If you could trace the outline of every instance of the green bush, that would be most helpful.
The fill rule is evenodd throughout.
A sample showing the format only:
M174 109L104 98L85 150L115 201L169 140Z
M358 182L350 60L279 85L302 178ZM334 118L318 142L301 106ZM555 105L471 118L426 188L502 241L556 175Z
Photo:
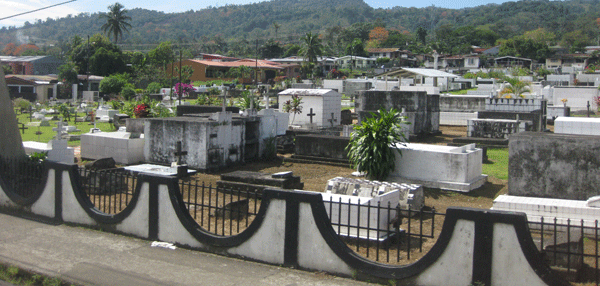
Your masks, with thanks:
M160 83L156 82L153 82L149 84L148 85L146 89L146 90L148 93L155 94L160 92L161 87Z
M15 108L19 108L21 110L28 110L32 104L27 100L23 98L15 98L13 101L13 105Z
M131 100L136 94L136 92L132 86L128 85L124 86L121 91L121 96L126 100Z
M398 111L394 109L388 111L381 109L376 113L370 113L371 117L366 118L360 125L355 126L349 144L346 148L349 160L354 168L361 172L365 172L369 179L381 180L385 180L390 172L395 169L395 156L391 147L394 144L403 144L406 140L405 134L402 131L402 124L406 124ZM401 156L400 149L396 149Z

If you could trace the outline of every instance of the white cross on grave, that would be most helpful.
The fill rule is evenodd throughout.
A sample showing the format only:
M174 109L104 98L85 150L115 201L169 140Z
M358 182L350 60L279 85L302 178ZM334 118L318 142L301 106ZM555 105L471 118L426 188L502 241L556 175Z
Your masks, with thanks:
M60 121L58 122L57 123L57 128L53 128L52 130L57 132L55 139L58 140L62 139L63 123L64 122Z

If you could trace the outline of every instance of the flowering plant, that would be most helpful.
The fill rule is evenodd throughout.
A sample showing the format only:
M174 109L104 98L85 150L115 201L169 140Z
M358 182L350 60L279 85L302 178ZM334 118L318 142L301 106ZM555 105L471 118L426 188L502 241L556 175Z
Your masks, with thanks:
M148 104L144 103L137 105L134 110L134 115L135 113L136 118L143 118L148 116L150 112L150 107Z
M176 95L182 94L180 95L185 96L189 96L190 93L194 91L194 89L192 85L191 84L183 83L177 83L175 86Z

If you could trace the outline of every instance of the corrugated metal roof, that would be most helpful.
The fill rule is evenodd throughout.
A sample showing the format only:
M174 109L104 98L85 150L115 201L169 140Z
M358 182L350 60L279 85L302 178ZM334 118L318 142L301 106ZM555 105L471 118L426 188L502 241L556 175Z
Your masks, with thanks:
M29 62L39 60L50 56L0 56L0 60L3 62Z
M381 74L376 76L400 76L402 77L414 75L418 75L428 77L460 77L457 75L438 70L433 69L419 68L402 68L400 69Z

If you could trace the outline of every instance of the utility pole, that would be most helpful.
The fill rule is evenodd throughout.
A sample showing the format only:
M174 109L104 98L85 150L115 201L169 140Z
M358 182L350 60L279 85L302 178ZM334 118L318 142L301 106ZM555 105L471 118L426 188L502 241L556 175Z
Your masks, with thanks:
M182 89L182 82L181 84L182 76L182 55L181 48L179 48L179 82L180 86L178 94L179 93L178 99L179 97L179 105L181 105Z
M90 38L88 34L87 39L87 58L86 79L88 90L89 91L91 91L91 88L89 80L90 73L89 68L89 50Z

